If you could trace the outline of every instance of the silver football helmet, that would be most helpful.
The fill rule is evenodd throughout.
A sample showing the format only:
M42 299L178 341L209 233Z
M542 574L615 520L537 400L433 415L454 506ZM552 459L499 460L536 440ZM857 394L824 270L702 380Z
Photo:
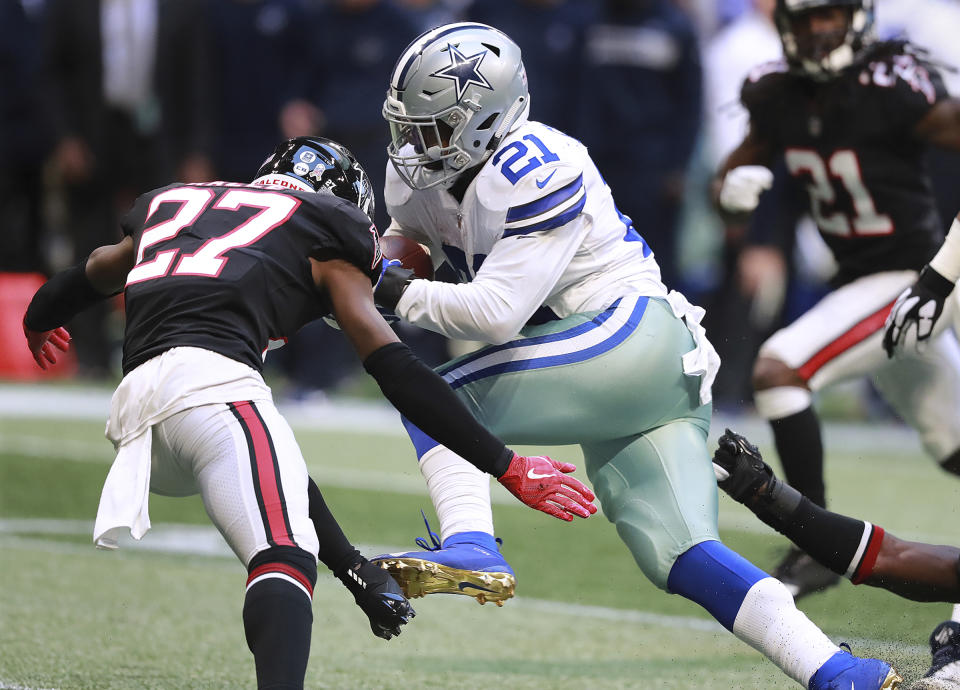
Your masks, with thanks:
M528 84L519 46L496 28L479 23L463 22L440 26L419 36L405 50L395 66L382 112L390 127L392 140L388 148L388 156L401 178L413 189L425 189L439 185L450 186L461 172L484 162L497 147L505 135L525 121L529 112Z
M817 80L830 79L854 63L860 52L874 40L874 0L777 0L774 15L786 58L793 69ZM812 11L829 7L845 8L849 13L849 20L845 28L836 32L817 34L804 27L805 17Z

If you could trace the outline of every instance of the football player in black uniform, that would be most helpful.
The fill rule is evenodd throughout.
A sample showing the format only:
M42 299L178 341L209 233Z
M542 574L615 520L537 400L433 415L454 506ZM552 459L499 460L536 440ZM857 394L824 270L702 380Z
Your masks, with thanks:
M62 324L86 307L123 290L127 317L123 353L123 378L112 400L108 432L118 454L105 483L94 533L98 546L115 549L117 533L128 529L138 539L149 529L146 494L185 495L199 492L210 517L249 572L242 619L260 687L302 688L309 654L312 619L311 603L318 556L345 584L369 618L374 633L389 640L414 613L389 575L364 559L343 534L311 479L291 430L276 409L260 373L268 343L292 334L309 321L332 314L387 398L417 426L499 480L524 503L566 520L596 512L589 488L565 474L576 468L544 457L520 457L480 426L443 380L402 345L374 306L373 289L384 271L377 230L372 223L374 199L366 174L348 150L326 138L302 137L282 143L260 169L253 183L173 184L141 196L121 223L126 237L116 245L100 247L78 265L56 275L36 292L22 324L36 362L45 368L70 341Z
M960 347L952 333L931 341L925 352L915 352L890 362L881 346L884 322L897 296L917 279L918 272L938 248L943 231L922 159L927 144L960 150L960 101L948 97L936 68L906 42L877 42L872 39L873 0L778 0L774 15L787 59L756 68L743 85L742 100L750 114L750 131L718 171L719 205L730 212L750 212L773 179L769 167L781 157L787 170L808 192L809 210L839 266L830 294L789 326L777 332L762 345L753 372L756 410L770 422L788 482L816 504L824 507L823 452L818 419L812 407L813 393L838 381L870 374L884 397L904 419L919 431L926 450L949 472L960 475ZM837 576L797 550L772 573L800 596L837 581Z

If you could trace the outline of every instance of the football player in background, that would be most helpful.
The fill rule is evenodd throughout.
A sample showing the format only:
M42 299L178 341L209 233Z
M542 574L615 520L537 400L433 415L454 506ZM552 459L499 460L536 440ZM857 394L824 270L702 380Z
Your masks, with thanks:
M398 233L427 246L436 265L445 260L460 274L456 284L412 278L410 271L389 267L375 295L378 303L410 322L454 338L482 341L489 344L438 369L478 419L512 442L581 445L588 474L605 511L643 573L660 588L698 603L736 636L765 655L794 680L811 689L897 687L900 678L885 661L857 658L838 648L798 609L784 586L720 543L717 525L717 491L706 444L711 415L711 383L720 362L699 323L704 311L663 286L653 252L629 219L618 212L609 189L581 143L528 117L530 98L519 47L500 31L479 23L457 23L433 29L414 40L396 63L383 110L392 132L385 197L392 223L386 234ZM513 594L515 579L494 538L488 479L410 419L406 423L441 526L433 550L380 556L373 561L388 567L410 596L435 592L468 594L482 601L502 601Z
M332 314L387 397L405 415L458 450L481 470L493 473L528 504L571 519L595 511L589 489L563 474L576 468L545 458L521 458L478 424L443 381L402 345L374 307L373 292L383 266L377 230L372 223L374 195L365 172L347 149L325 138L301 137L280 144L251 183L173 184L141 196L121 222L125 237L119 244L98 248L80 264L52 277L34 296L24 318L24 331L37 363L45 368L70 341L61 325L84 308L123 290L126 299L123 378L113 397L107 432L118 452L104 486L93 537L100 547L115 548L117 534L128 529L138 539L149 529L148 492L178 496L200 493L208 515L249 572L242 617L260 688L302 688L310 649L313 592L319 558L336 574L368 616L374 633L389 640L414 613L389 575L362 557L346 538L311 479L291 429L278 412L260 373L269 342L292 334L309 321Z
M940 333L947 325L951 325L955 334L960 333L960 291L953 290L960 275L960 213L954 220L943 244L937 253L923 269L916 283L902 292L898 298L886 322L883 344L889 358L901 354L912 347L923 347L926 341ZM948 312L947 316L941 320L943 313Z
M719 486L730 496L753 511L762 521L790 539L799 547L833 572L848 577L853 583L880 587L915 601L945 601L960 604L960 548L901 540L879 526L831 512L819 506L776 477L759 452L746 438L729 430L719 439L713 462ZM960 687L960 622L946 621L936 627L930 637L933 664L924 678L911 686L911 690L955 690Z
M922 157L928 144L960 151L960 101L947 97L939 72L918 51L903 41L879 42L872 40L873 0L777 0L775 16L786 59L757 68L744 84L740 98L750 114L750 131L718 170L719 204L730 213L749 213L773 178L769 167L782 156L786 169L808 192L809 210L839 266L828 295L790 325L773 334L761 347L753 371L756 410L770 422L787 482L819 506L826 506L820 424L813 406L814 393L836 382L869 375L896 412L919 432L926 450L946 472L960 475L960 346L952 333L932 340L923 352L913 350L895 361L888 361L881 346L884 323L898 295L917 280L918 272L936 251L943 231ZM837 582L838 577L798 550L792 550L774 571L798 597Z

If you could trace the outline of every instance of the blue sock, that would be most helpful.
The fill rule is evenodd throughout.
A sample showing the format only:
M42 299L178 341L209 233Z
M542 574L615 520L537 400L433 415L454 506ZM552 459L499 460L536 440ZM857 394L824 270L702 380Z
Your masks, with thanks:
M440 444L423 432L404 416L401 416L401 420L415 449L418 460L427 452Z
M742 603L752 585L770 576L720 542L711 540L695 545L679 556L672 567L668 579L668 591L678 594L700 605L728 630L732 631L733 625Z

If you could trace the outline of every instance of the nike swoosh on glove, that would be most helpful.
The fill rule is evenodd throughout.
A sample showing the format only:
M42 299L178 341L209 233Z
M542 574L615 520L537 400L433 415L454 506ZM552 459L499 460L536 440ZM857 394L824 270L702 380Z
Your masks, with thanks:
M764 166L752 165L735 167L726 173L723 180L719 197L720 206L726 211L734 213L745 213L752 212L758 205L760 196L764 190L769 189L773 182L773 172Z
M515 454L507 470L498 480L505 488L526 505L565 521L572 521L574 516L585 518L597 512L597 507L592 502L595 497L592 491L584 484L575 478L566 475L576 470L576 465L557 461L545 456L522 456Z
M360 563L335 574L353 595L357 604L368 617L373 634L383 639L388 640L400 634L401 627L416 615L414 610L403 594L398 584L387 571L361 557Z

